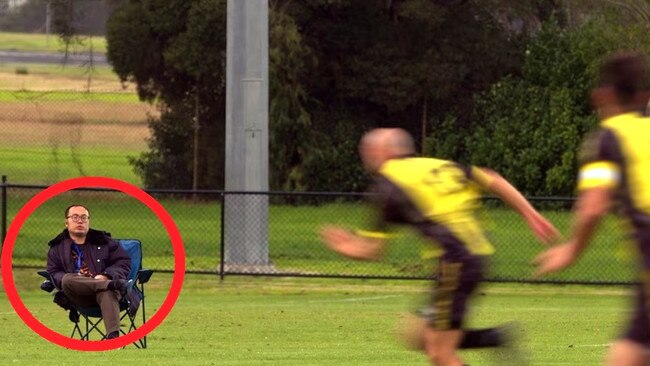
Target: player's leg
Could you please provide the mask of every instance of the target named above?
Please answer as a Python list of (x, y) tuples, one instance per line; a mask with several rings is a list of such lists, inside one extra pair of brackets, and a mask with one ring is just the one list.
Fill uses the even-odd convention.
[(458, 329), (444, 330), (437, 330), (427, 327), (424, 332), (425, 346), (425, 352), (434, 365), (439, 366), (462, 366), (465, 364), (455, 352), (462, 337), (462, 331)]
[[(471, 349), (499, 347), (505, 345), (513, 336), (510, 325), (505, 325), (497, 327), (478, 329), (463, 329), (461, 339), (458, 345), (458, 349)], [(397, 331), (399, 341), (403, 343), (408, 349), (420, 351), (424, 351), (425, 331), (432, 320), (434, 316), (426, 317), (420, 314), (416, 315), (410, 313), (405, 315), (400, 324)]]
[(506, 325), (497, 327), (478, 329), (465, 329), (463, 337), (459, 345), (459, 349), (466, 349), (489, 348), (500, 347), (507, 343), (511, 337), (510, 326)]
[(428, 320), (422, 316), (409, 313), (407, 313), (401, 321), (397, 329), (397, 336), (399, 341), (404, 344), (405, 347), (411, 350), (418, 351), (425, 351), (424, 343), (425, 331), (428, 325)]
[(461, 261), (445, 258), (441, 260), (438, 271), (438, 276), (434, 290), (431, 307), (431, 314), (424, 330), (424, 348), (431, 361), (436, 365), (448, 365), (459, 366), (464, 364), (456, 352), (463, 337), (462, 326), (467, 309), (467, 302), (482, 278), (482, 264), (479, 258), (468, 256)]
[(647, 293), (650, 288), (649, 275), (641, 276), (641, 282), (637, 287), (635, 302), (635, 308), (631, 318), (627, 329), (622, 338), (615, 342), (610, 348), (605, 361), (605, 365), (610, 366), (647, 366), (649, 361), (648, 352), (650, 344), (650, 317), (647, 306)]
[(647, 366), (649, 361), (648, 354), (648, 348), (634, 341), (623, 339), (614, 343), (611, 347), (606, 358), (605, 365), (608, 366)]

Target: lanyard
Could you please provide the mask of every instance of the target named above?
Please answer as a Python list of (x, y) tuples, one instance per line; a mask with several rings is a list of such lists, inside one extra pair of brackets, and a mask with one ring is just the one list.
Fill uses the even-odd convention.
[(76, 265), (75, 270), (80, 271), (82, 266), (82, 262), (83, 252), (80, 247), (76, 244), (74, 244), (73, 243), (72, 248), (76, 253), (77, 254)]

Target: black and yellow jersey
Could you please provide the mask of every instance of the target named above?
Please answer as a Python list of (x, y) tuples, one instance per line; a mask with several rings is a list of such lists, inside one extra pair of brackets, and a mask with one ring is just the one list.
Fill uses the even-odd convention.
[(444, 251), (443, 255), (457, 258), (468, 254), (475, 255), (490, 255), (495, 250), (485, 237), (475, 217), (475, 212), (479, 204), (480, 188), (477, 182), (488, 183), (492, 178), (480, 169), (461, 165), (451, 161), (429, 158), (407, 157), (390, 160), (383, 164), (376, 177), (373, 189), (379, 215), (373, 230), (358, 233), (371, 237), (384, 237), (387, 223), (402, 223), (412, 225), (426, 236), (434, 240)]
[(623, 216), (628, 219), (634, 231), (632, 235), (638, 243), (646, 267), (650, 266), (650, 118), (644, 117), (638, 113), (629, 113), (616, 116), (602, 121), (599, 129), (587, 138), (582, 148), (580, 157), (581, 163), (578, 180), (578, 190), (583, 190), (599, 187), (611, 188), (614, 193), (614, 200)]

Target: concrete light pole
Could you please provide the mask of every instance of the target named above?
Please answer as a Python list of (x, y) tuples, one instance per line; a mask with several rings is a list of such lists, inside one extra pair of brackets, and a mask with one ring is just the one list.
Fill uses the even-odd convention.
[[(227, 0), (227, 67), (225, 191), (268, 191), (268, 120), (269, 102), (268, 61), (268, 0)], [(225, 224), (224, 228), (225, 252), (225, 262), (227, 271), (248, 272), (268, 272), (271, 265), (269, 258), (268, 241), (268, 195), (228, 194), (225, 198)]]

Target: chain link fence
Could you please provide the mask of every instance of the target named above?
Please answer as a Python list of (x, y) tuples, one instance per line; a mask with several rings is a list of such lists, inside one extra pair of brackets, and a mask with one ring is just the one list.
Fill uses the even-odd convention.
[[(175, 221), (182, 235), (186, 256), (186, 271), (196, 273), (210, 273), (221, 276), (232, 275), (254, 275), (416, 279), (430, 278), (435, 272), (437, 249), (414, 232), (399, 227), (389, 242), (383, 259), (376, 262), (353, 261), (339, 255), (326, 248), (320, 240), (319, 231), (324, 225), (338, 225), (352, 230), (365, 227), (371, 216), (363, 194), (339, 193), (234, 192), (212, 191), (159, 191), (147, 191), (162, 204)], [(76, 189), (52, 198), (35, 210), (22, 226), (13, 249), (12, 260), (14, 267), (44, 268), (48, 247), (46, 243), (64, 228), (64, 209), (72, 203), (84, 204), (89, 208), (92, 228), (108, 231), (116, 238), (136, 238), (142, 240), (145, 267), (161, 271), (174, 271), (174, 255), (166, 230), (154, 213), (136, 199), (115, 190)], [(634, 252), (614, 218), (608, 218), (580, 263), (563, 273), (546, 279), (533, 279), (531, 260), (544, 249), (517, 214), (494, 199), (486, 198), (480, 216), (487, 233), (497, 250), (492, 257), (488, 281), (503, 281), (619, 284), (633, 282)], [(2, 184), (2, 206), (3, 238), (13, 218), (25, 203), (46, 186), (8, 184)], [(572, 198), (531, 198), (534, 204), (563, 232), (568, 231)], [(229, 204), (237, 206), (229, 211), (225, 209)]]
[(15, 181), (48, 184), (72, 177), (88, 175), (105, 175), (140, 185), (140, 178), (135, 175), (132, 169), (124, 169), (129, 166), (128, 159), (138, 157), (147, 147), (146, 139), (150, 134), (147, 123), (148, 119), (157, 117), (160, 113), (155, 106), (139, 102), (135, 93), (63, 90), (51, 91), (0, 90), (0, 127), (3, 132), (0, 138), (0, 150), (3, 155), (5, 174), (11, 176)]

